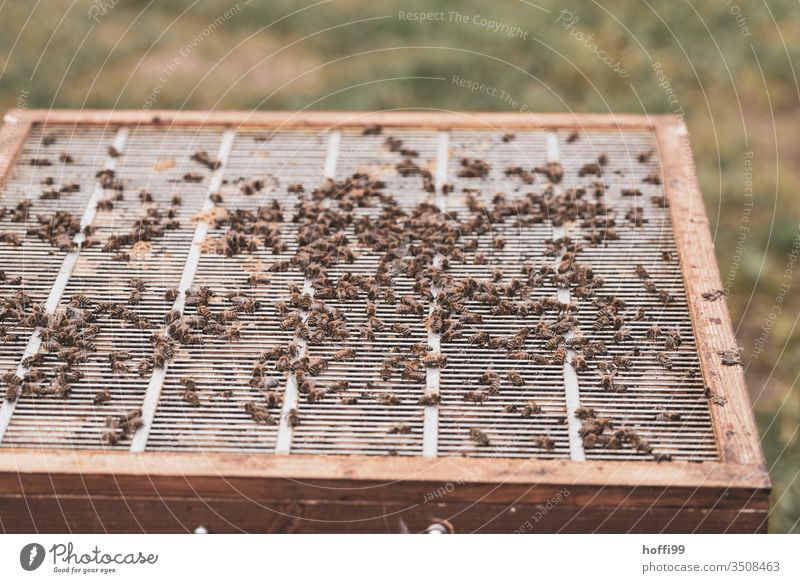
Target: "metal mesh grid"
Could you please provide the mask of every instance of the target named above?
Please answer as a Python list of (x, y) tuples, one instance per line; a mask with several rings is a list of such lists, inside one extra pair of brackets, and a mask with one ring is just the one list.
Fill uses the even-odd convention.
[[(655, 450), (674, 457), (698, 460), (716, 458), (717, 450), (692, 330), (681, 273), (667, 209), (662, 203), (663, 186), (646, 182), (646, 177), (661, 176), (655, 142), (648, 132), (625, 132), (623, 140), (619, 132), (585, 132), (576, 142), (561, 141), (565, 162), (565, 184), (588, 187), (596, 177), (578, 177), (581, 165), (605, 153), (608, 161), (602, 180), (606, 184), (605, 201), (614, 212), (619, 240), (608, 240), (602, 245), (585, 247), (578, 255), (578, 260), (589, 262), (606, 283), (601, 294), (620, 298), (626, 302), (624, 313), (630, 315), (641, 309), (646, 313), (643, 321), (625, 321), (634, 342), (614, 343), (614, 327), (595, 330), (596, 308), (582, 305), (578, 317), (580, 330), (587, 338), (604, 342), (610, 353), (600, 361), (610, 362), (615, 356), (627, 356), (632, 360), (631, 370), (620, 370), (616, 377), (625, 389), (622, 393), (602, 389), (597, 371), (578, 372), (583, 406), (594, 408), (599, 416), (614, 418), (620, 427), (630, 428), (646, 439)], [(643, 459), (647, 453), (628, 448), (610, 449), (600, 447), (586, 449), (587, 459)], [(656, 294), (647, 292), (642, 278), (635, 273), (638, 265), (644, 267), (657, 289), (668, 291), (674, 300), (668, 303), (661, 302)], [(673, 349), (666, 349), (665, 342), (669, 329), (679, 330), (682, 342)], [(646, 221), (639, 226), (625, 216), (634, 208)], [(658, 362), (658, 353), (664, 353), (672, 363), (669, 369)], [(648, 339), (647, 330), (654, 326), (662, 329), (656, 339)], [(640, 191), (638, 196), (623, 195), (624, 189)], [(630, 355), (634, 345), (640, 348), (640, 355)], [(646, 161), (638, 158), (649, 152)]]
[[(324, 161), (326, 137), (310, 131), (289, 131), (280, 133), (262, 132), (240, 132), (234, 142), (226, 168), (221, 201), (215, 205), (217, 209), (256, 211), (277, 199), (287, 220), (280, 226), (281, 240), (287, 248), (278, 254), (264, 248), (252, 253), (228, 257), (217, 252), (212, 243), (223, 238), (228, 230), (228, 223), (212, 225), (207, 235), (208, 247), (201, 254), (193, 287), (208, 286), (216, 295), (210, 307), (216, 311), (231, 307), (224, 294), (231, 291), (244, 290), (261, 304), (254, 314), (240, 314), (241, 339), (234, 343), (212, 339), (201, 345), (182, 348), (168, 368), (147, 449), (180, 449), (273, 451), (275, 447), (277, 425), (256, 424), (244, 410), (244, 403), (260, 401), (261, 391), (248, 385), (260, 353), (293, 339), (293, 332), (281, 330), (274, 309), (276, 302), (287, 300), (290, 284), (303, 286), (303, 275), (293, 270), (271, 271), (272, 266), (289, 261), (296, 251), (295, 226), (288, 222), (297, 197), (285, 192), (289, 184), (304, 182), (310, 172), (319, 175)], [(185, 388), (180, 380), (191, 377), (197, 384), (198, 402), (195, 406), (184, 399)], [(276, 381), (275, 392), (282, 392), (285, 381), (282, 373), (270, 369), (267, 374)], [(259, 191), (251, 193), (247, 186), (254, 180), (262, 180), (265, 186)], [(265, 275), (269, 280), (254, 286), (247, 279), (255, 275)], [(197, 315), (197, 306), (187, 306), (184, 313), (189, 316)]]
[[(223, 132), (216, 129), (133, 127), (117, 162), (116, 178), (124, 184), (124, 198), (97, 210), (92, 237), (102, 245), (83, 247), (62, 297), (62, 308), (74, 294), (86, 294), (92, 302), (124, 302), (130, 293), (129, 279), (138, 277), (147, 285), (138, 304), (130, 307), (154, 325), (142, 330), (111, 317), (102, 319), (96, 347), (68, 398), (20, 397), (0, 446), (108, 447), (98, 439), (106, 415), (139, 407), (154, 378), (136, 375), (135, 365), (151, 351), (150, 334), (164, 329), (164, 317), (173, 305), (164, 294), (179, 283), (199, 220), (210, 224), (191, 287), (207, 286), (215, 295), (208, 308), (216, 312), (231, 307), (229, 292), (244, 292), (259, 304), (252, 314), (238, 313), (239, 341), (208, 339), (201, 345), (180, 345), (166, 369), (146, 444), (146, 450), (275, 451), (285, 431), (290, 453), (420, 455), (432, 429), (434, 455), (576, 458), (576, 448), (589, 459), (652, 459), (651, 451), (625, 444), (613, 447), (576, 442), (564, 388), (574, 351), (568, 352), (567, 364), (512, 360), (506, 351), (475, 345), (469, 338), (480, 331), (496, 337), (512, 335), (524, 325), (552, 324), (574, 312), (577, 334), (606, 344), (609, 352), (576, 374), (580, 406), (645, 440), (655, 453), (696, 460), (718, 457), (667, 212), (663, 205), (657, 152), (638, 158), (656, 147), (651, 132), (624, 131), (558, 132), (555, 140), (543, 131), (449, 131), (394, 129), (376, 133), (348, 129), (336, 134), (311, 130), (237, 130), (210, 213), (206, 212), (211, 170), (191, 157), (200, 150), (215, 155)], [(370, 341), (356, 333), (367, 321), (366, 300), (325, 300), (327, 308), (341, 310), (354, 334), (337, 343), (308, 343), (305, 355), (330, 359), (338, 349), (354, 348), (357, 358), (333, 363), (313, 380), (329, 392), (319, 401), (295, 394), (299, 425), (286, 430), (286, 374), (268, 367), (274, 420), (256, 423), (244, 405), (264, 399), (265, 387), (251, 382), (260, 354), (295, 339), (294, 330), (282, 330), (275, 309), (295, 289), (314, 290), (291, 262), (297, 250), (297, 224), (292, 221), (293, 208), (332, 172), (338, 180), (358, 173), (383, 181), (383, 192), (393, 195), (403, 212), (411, 213), (422, 204), (436, 204), (458, 222), (483, 215), (502, 199), (516, 211), (461, 241), (463, 255), (445, 261), (448, 280), (506, 283), (544, 265), (556, 266), (564, 251), (553, 252), (553, 240), (566, 235), (583, 244), (574, 260), (590, 265), (606, 284), (594, 296), (624, 298), (626, 316), (642, 308), (648, 315), (640, 321), (625, 320), (641, 353), (629, 356), (633, 345), (613, 342), (614, 327), (594, 330), (598, 307), (543, 278), (527, 289), (526, 298), (547, 305), (539, 314), (497, 315), (485, 303), (467, 299), (464, 308), (482, 319), (465, 325), (462, 337), (440, 343), (449, 364), (424, 382), (380, 376), (387, 355), (408, 352), (413, 344), (432, 340), (419, 315), (398, 315), (395, 306), (376, 300), (376, 315), (386, 326)], [(117, 129), (36, 129), (32, 133), (0, 200), (9, 209), (46, 175), (81, 185), (81, 191), (34, 203), (34, 209), (66, 210), (82, 215)], [(620, 238), (594, 244), (583, 236), (596, 229), (576, 222), (553, 226), (550, 216), (531, 222), (526, 204), (532, 191), (561, 195), (573, 188), (593, 189), (596, 180), (606, 184), (604, 199)], [(8, 276), (23, 275), (22, 287), (37, 301), (45, 300), (65, 254), (26, 237), (22, 253), (0, 242), (0, 260)], [(230, 228), (226, 213), (257, 212), (277, 203), (284, 217), (273, 223), (283, 247), (227, 255), (218, 246)], [(170, 209), (178, 225), (145, 245), (137, 244), (123, 262), (101, 247), (109, 236), (124, 233), (151, 207)], [(373, 274), (382, 255), (360, 241), (352, 226), (363, 216), (374, 220), (383, 210), (380, 202), (355, 209), (346, 233), (355, 254), (353, 262), (339, 261), (327, 271), (330, 279)], [(0, 366), (6, 371), (18, 365), (32, 328), (7, 328), (19, 337), (0, 348)], [(655, 340), (663, 342), (667, 329), (678, 328), (683, 342), (669, 351), (670, 369), (657, 362), (658, 347), (645, 336), (654, 323), (663, 329)], [(602, 387), (598, 366), (614, 357), (630, 356), (632, 367), (614, 372), (614, 382), (628, 389), (617, 393)], [(477, 404), (464, 395), (481, 387), (480, 377), (488, 368), (500, 377), (500, 392)], [(30, 165), (44, 150), (54, 159), (63, 143), (76, 161), (51, 167)], [(666, 305), (645, 290), (634, 266), (644, 265), (655, 288), (669, 291), (674, 299)], [(564, 179), (550, 181), (542, 171), (519, 174), (506, 168), (530, 169), (558, 159)], [(111, 350), (130, 354), (131, 372), (112, 375), (107, 356)], [(533, 354), (549, 354), (554, 349), (533, 334), (518, 349)], [(414, 295), (414, 280), (400, 275), (392, 281), (397, 296)], [(459, 175), (475, 159), (490, 164), (485, 176), (471, 178)], [(608, 159), (601, 177), (580, 174), (603, 153)], [(419, 399), (433, 387), (440, 395), (442, 404), (424, 406)], [(111, 399), (95, 406), (93, 398), (105, 388)], [(392, 332), (392, 324), (409, 325), (408, 337)], [(186, 399), (186, 378), (197, 383), (191, 401)], [(40, 146), (44, 134), (57, 136), (54, 146)], [(3, 218), (3, 230), (20, 230), (20, 225)], [(198, 316), (197, 305), (186, 305), (184, 317)], [(518, 387), (509, 380), (512, 369), (521, 375)], [(436, 306), (419, 297), (426, 315)], [(547, 301), (573, 302), (572, 310)], [(5, 297), (16, 289), (1, 283)]]

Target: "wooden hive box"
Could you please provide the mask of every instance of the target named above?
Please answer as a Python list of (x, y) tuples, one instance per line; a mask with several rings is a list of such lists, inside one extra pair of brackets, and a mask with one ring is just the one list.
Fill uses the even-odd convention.
[(770, 485), (734, 339), (684, 124), (670, 116), (469, 114), (430, 112), (353, 113), (10, 111), (0, 132), (0, 276), (2, 403), (0, 410), (0, 524), (5, 532), (190, 532), (201, 526), (213, 532), (419, 532), (438, 524), (458, 532), (759, 532), (766, 528)]

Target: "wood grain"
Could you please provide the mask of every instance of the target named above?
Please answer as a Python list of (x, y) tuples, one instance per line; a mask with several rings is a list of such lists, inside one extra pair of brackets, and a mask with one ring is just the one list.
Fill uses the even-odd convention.
[(765, 531), (767, 516), (766, 510), (719, 509), (707, 510), (677, 507), (588, 507), (581, 511), (561, 505), (433, 503), (412, 508), (389, 502), (345, 502), (334, 505), (322, 502), (294, 501), (266, 504), (245, 500), (211, 499), (190, 496), (178, 498), (139, 498), (95, 497), (91, 499), (70, 497), (39, 497), (26, 499), (0, 497), (0, 528), (6, 532), (43, 533), (65, 532), (78, 533), (110, 532), (157, 533), (191, 532), (200, 525), (212, 533), (421, 533), (430, 525), (446, 521), (456, 533), (748, 533)]
[(4, 186), (7, 179), (19, 154), (20, 153), (29, 134), (33, 124), (24, 111), (14, 109), (7, 112), (4, 117), (4, 122), (0, 129), (0, 189)]
[(11, 167), (33, 124), (110, 125), (203, 125), (233, 127), (309, 128), (358, 127), (369, 124), (436, 129), (650, 129), (655, 132), (702, 372), (707, 387), (728, 399), (724, 406), (710, 405), (721, 458), (719, 463), (590, 461), (346, 456), (263, 455), (210, 453), (124, 452), (0, 449), (0, 529), (12, 532), (181, 532), (202, 524), (218, 532), (418, 532), (437, 519), (447, 518), (459, 532), (513, 532), (562, 491), (570, 494), (529, 529), (534, 532), (761, 532), (765, 529), (770, 486), (741, 367), (722, 366), (717, 351), (736, 346), (725, 299), (709, 302), (701, 294), (722, 287), (702, 199), (696, 180), (685, 126), (674, 116), (475, 113), (457, 113), (426, 110), (376, 112), (221, 112), (29, 110), (15, 113), (19, 121), (0, 128), (0, 182)]
[(723, 366), (718, 351), (737, 348), (736, 341), (725, 298), (710, 301), (703, 298), (702, 293), (722, 289), (722, 284), (703, 202), (696, 176), (687, 129), (681, 119), (662, 119), (656, 127), (656, 136), (663, 169), (666, 193), (669, 201), (672, 222), (704, 381), (709, 389), (728, 400), (724, 405), (709, 403), (722, 461), (736, 464), (756, 464), (766, 474), (766, 466), (760, 444), (758, 431), (747, 391), (742, 366)]
[(316, 127), (325, 128), (360, 127), (370, 124), (377, 124), (389, 127), (399, 127), (445, 129), (469, 128), (520, 129), (558, 128), (607, 129), (652, 129), (659, 117), (633, 114), (541, 114), (468, 112), (458, 113), (426, 109), (376, 112), (353, 112), (231, 111), (115, 110), (55, 110), (27, 110), (23, 114), (27, 122), (48, 124), (113, 125), (117, 124), (146, 125), (158, 124), (166, 127), (174, 125), (207, 125), (231, 127)]

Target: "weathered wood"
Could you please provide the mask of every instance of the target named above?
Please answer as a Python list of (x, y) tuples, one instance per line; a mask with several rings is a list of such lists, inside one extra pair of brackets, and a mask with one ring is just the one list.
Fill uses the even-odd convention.
[(361, 127), (370, 124), (377, 124), (389, 127), (444, 129), (470, 128), (497, 129), (575, 128), (582, 129), (652, 129), (659, 116), (650, 116), (631, 114), (489, 113), (480, 112), (464, 113), (421, 109), (413, 110), (374, 112), (315, 112), (263, 111), (249, 112), (229, 111), (111, 110), (27, 110), (24, 114), (24, 120), (35, 123), (91, 125), (114, 125), (118, 124), (149, 125), (156, 123), (162, 126), (204, 125), (234, 127), (279, 127), (283, 128), (312, 127), (328, 128), (335, 127)]
[(674, 232), (702, 371), (706, 385), (712, 391), (728, 400), (724, 405), (710, 403), (712, 417), (722, 460), (736, 464), (754, 464), (765, 468), (765, 462), (760, 445), (759, 435), (746, 387), (742, 366), (723, 366), (718, 351), (735, 349), (737, 345), (725, 298), (710, 302), (702, 297), (703, 293), (721, 289), (722, 284), (714, 252), (714, 247), (691, 153), (688, 131), (681, 120), (666, 118), (656, 125), (656, 135)]
[(33, 124), (106, 125), (216, 126), (250, 128), (342, 128), (378, 124), (389, 127), (442, 129), (477, 128), (501, 131), (527, 129), (637, 129), (654, 130), (704, 381), (711, 390), (728, 399), (724, 406), (711, 404), (712, 419), (721, 455), (719, 463), (591, 461), (350, 456), (261, 455), (209, 453), (122, 452), (0, 449), (0, 529), (11, 532), (183, 532), (202, 525), (214, 532), (419, 532), (437, 519), (447, 519), (458, 532), (514, 532), (562, 492), (570, 493), (531, 524), (531, 532), (761, 532), (765, 530), (770, 486), (741, 367), (722, 366), (717, 351), (734, 348), (735, 340), (725, 300), (705, 301), (702, 294), (722, 287), (702, 199), (696, 180), (685, 126), (677, 117), (646, 115), (458, 113), (424, 110), (379, 112), (224, 112), (13, 110), (18, 121), (0, 128), (0, 183), (12, 166)]
[(449, 500), (492, 502), (545, 502), (566, 486), (571, 492), (571, 504), (637, 505), (654, 501), (698, 507), (719, 506), (726, 509), (748, 499), (753, 507), (766, 508), (768, 481), (759, 468), (716, 463), (587, 462), (578, 464), (567, 460), (533, 460), (397, 457), (221, 454), (96, 452), (43, 451), (36, 450), (0, 456), (0, 493), (22, 495), (62, 495), (177, 496), (193, 491), (208, 497), (246, 496), (258, 499), (303, 498), (338, 501), (380, 499), (417, 505), (444, 488)]
[(151, 533), (191, 532), (200, 525), (212, 533), (336, 533), (347, 532), (390, 533), (421, 533), (430, 525), (446, 521), (456, 533), (663, 533), (764, 532), (767, 515), (765, 510), (707, 510), (676, 507), (589, 507), (579, 510), (561, 505), (431, 503), (410, 508), (394, 503), (368, 502), (345, 502), (338, 504), (302, 500), (265, 504), (247, 500), (213, 499), (189, 496), (180, 498), (134, 498), (104, 497), (80, 498), (70, 497), (0, 498), (0, 526), (9, 532), (44, 533), (144, 532)]
[(0, 188), (3, 187), (12, 168), (29, 134), (33, 124), (31, 120), (20, 110), (13, 109), (8, 111), (4, 118), (4, 122), (0, 128)]

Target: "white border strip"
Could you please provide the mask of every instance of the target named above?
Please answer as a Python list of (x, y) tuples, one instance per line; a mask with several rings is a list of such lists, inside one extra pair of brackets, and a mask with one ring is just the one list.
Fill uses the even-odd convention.
[[(289, 421), (290, 410), (298, 408), (299, 394), (296, 375), (290, 371), (286, 381), (275, 449), (276, 454), (289, 455), (293, 441), (294, 429)], [(334, 180), (335, 176), (341, 141), (341, 132), (337, 130), (329, 132), (326, 156), (324, 164), (324, 178)], [(307, 352), (307, 342), (303, 339), (297, 336), (298, 352), (296, 359), (304, 357)], [(303, 292), (309, 294), (313, 299), (314, 295), (313, 284), (306, 278), (304, 282)], [(300, 316), (303, 321), (307, 320), (309, 314), (305, 311), (300, 311)]]
[[(576, 353), (572, 350), (567, 350), (563, 368), (565, 398), (570, 454), (571, 461), (585, 461), (585, 453), (580, 432), (583, 423), (575, 416), (576, 410), (581, 406), (579, 386), (577, 372), (570, 362)], [(547, 151), (548, 161), (559, 161), (560, 157), (558, 134), (554, 132), (547, 132)], [(558, 301), (567, 305), (572, 301), (570, 288), (557, 290)], [(567, 225), (560, 227), (553, 227), (553, 239), (559, 239), (568, 235)], [(556, 270), (563, 257), (563, 249), (555, 260)], [(574, 338), (574, 331), (569, 331), (564, 338), (569, 339)], [(554, 185), (555, 190), (560, 191), (560, 185)]]
[[(81, 230), (74, 236), (73, 241), (76, 247), (65, 255), (62, 264), (45, 303), (45, 313), (52, 314), (57, 310), (64, 292), (79, 257), (82, 246), (86, 239), (84, 229), (92, 224), (97, 212), (97, 206), (104, 194), (104, 189), (100, 182), (96, 181), (80, 223)], [(15, 374), (21, 378), (27, 373), (28, 367), (23, 366), (22, 362), (28, 357), (38, 353), (41, 345), (41, 338), (38, 328), (31, 335)], [(17, 402), (8, 401), (1, 396), (2, 402), (0, 409), (0, 444), (11, 421)], [(128, 137), (128, 127), (120, 127), (115, 134), (113, 145), (116, 151), (122, 152)], [(115, 170), (118, 158), (107, 154), (103, 166), (103, 170)]]
[[(443, 192), (443, 187), (446, 183), (449, 148), (449, 132), (440, 130), (437, 141), (437, 162), (435, 178), (435, 186), (434, 203), (442, 212), (446, 212), (447, 199)], [(424, 406), (422, 456), (427, 457), (438, 457), (439, 420), (439, 404)], [(426, 368), (426, 394), (440, 395), (440, 383), (441, 371), (437, 368)], [(435, 352), (440, 352), (441, 348), (440, 334), (428, 331), (427, 342)], [(441, 267), (443, 259), (440, 254), (433, 259), (433, 267)], [(436, 302), (435, 298), (430, 307), (431, 314), (435, 308)], [(431, 292), (436, 296), (439, 291), (434, 285)]]
[[(163, 366), (155, 367), (151, 376), (142, 404), (142, 426), (133, 436), (130, 448), (130, 452), (141, 452), (145, 450), (165, 379), (168, 362)], [(197, 224), (178, 287), (178, 294), (171, 308), (182, 313), (185, 305), (185, 295), (194, 280), (200, 258), (202, 245), (206, 238), (209, 226), (208, 221), (200, 220)], [(235, 130), (229, 129), (222, 136), (217, 157), (220, 164), (212, 173), (209, 183), (207, 197), (202, 210), (203, 214), (211, 211), (215, 205), (210, 196), (218, 191), (221, 187), (224, 174), (236, 134)]]

